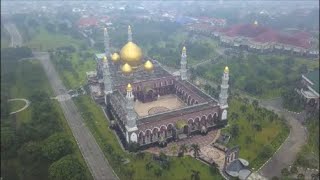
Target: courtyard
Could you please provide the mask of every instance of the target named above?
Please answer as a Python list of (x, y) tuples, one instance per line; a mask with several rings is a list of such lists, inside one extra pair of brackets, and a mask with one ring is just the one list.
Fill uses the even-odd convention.
[(141, 102), (137, 100), (134, 104), (134, 108), (137, 113), (140, 117), (149, 116), (147, 115), (157, 114), (163, 112), (180, 108), (186, 106), (186, 104), (182, 101), (175, 95), (171, 94), (167, 95), (159, 96), (157, 100), (155, 101), (144, 103)]

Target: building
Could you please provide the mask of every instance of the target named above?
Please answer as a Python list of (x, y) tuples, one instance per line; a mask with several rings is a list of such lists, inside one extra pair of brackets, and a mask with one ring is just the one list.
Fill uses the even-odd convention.
[[(110, 53), (109, 36), (106, 27), (104, 33), (105, 53), (96, 55), (97, 67), (96, 77), (93, 77), (94, 73), (90, 73), (88, 80), (89, 85), (93, 91), (92, 95), (95, 100), (103, 105), (108, 118), (114, 122), (118, 135), (125, 146), (131, 143), (138, 143), (142, 149), (151, 146), (161, 144), (165, 144), (173, 140), (177, 140), (190, 137), (192, 134), (203, 133), (225, 126), (227, 122), (229, 69), (225, 67), (222, 77), (221, 92), (218, 100), (213, 98), (188, 81), (187, 76), (187, 50), (183, 46), (181, 57), (181, 67), (179, 76), (168, 73), (156, 60), (144, 56), (139, 46), (133, 42), (131, 29), (129, 25), (128, 32), (128, 42), (123, 46), (121, 50)], [(100, 93), (95, 89), (100, 86)]]
[(315, 108), (319, 109), (319, 68), (318, 70), (312, 71), (304, 75), (302, 75), (302, 86), (298, 92), (300, 94), (306, 99), (308, 105), (312, 107), (317, 107)]

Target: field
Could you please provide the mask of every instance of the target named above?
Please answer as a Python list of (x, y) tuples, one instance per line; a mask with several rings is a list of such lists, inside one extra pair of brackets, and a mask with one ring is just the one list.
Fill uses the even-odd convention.
[(223, 129), (223, 132), (231, 134), (231, 138), (228, 146), (232, 147), (238, 145), (240, 146), (240, 157), (246, 159), (250, 162), (250, 166), (256, 169), (260, 167), (273, 153), (287, 137), (289, 133), (289, 128), (285, 125), (284, 120), (279, 117), (273, 113), (265, 109), (257, 107), (247, 102), (243, 99), (238, 97), (234, 97), (230, 100), (229, 107), (228, 117), (229, 121), (229, 126)]
[[(11, 134), (11, 127), (6, 125), (11, 122), (15, 122), (15, 129), (18, 133), (13, 136), (20, 139), (18, 144), (14, 145), (13, 149), (6, 151), (2, 149), (1, 154), (1, 173), (3, 178), (10, 179), (48, 179), (48, 169), (51, 163), (45, 160), (35, 160), (30, 166), (21, 161), (20, 156), (13, 156), (8, 154), (18, 154), (23, 152), (22, 147), (23, 145), (32, 143), (27, 137), (21, 138), (20, 134), (25, 132), (28, 137), (30, 132), (24, 128), (33, 128), (38, 129), (32, 133), (38, 138), (32, 140), (34, 143), (41, 144), (47, 135), (36, 134), (42, 131), (37, 128), (43, 128), (43, 130), (48, 127), (46, 125), (37, 127), (33, 127), (35, 114), (34, 111), (38, 109), (38, 101), (31, 101), (30, 106), (25, 110), (14, 115), (10, 115), (5, 119), (1, 118), (1, 141), (2, 139), (1, 147), (5, 147), (7, 142), (11, 141), (6, 141), (7, 136)], [(11, 72), (2, 76), (2, 83), (5, 83), (6, 87), (1, 89), (1, 94), (7, 94), (9, 98), (25, 98), (30, 100), (39, 92), (48, 94), (52, 97), (52, 89), (51, 89), (45, 74), (39, 61), (35, 60), (31, 60), (27, 61), (13, 61), (15, 69), (14, 71), (7, 70)], [(84, 175), (86, 179), (91, 179), (90, 173), (86, 167), (85, 163), (65, 119), (58, 102), (50, 99), (48, 103), (53, 107), (47, 110), (47, 114), (49, 118), (54, 118), (57, 123), (57, 130), (53, 130), (52, 133), (65, 133), (72, 143), (74, 148), (71, 154), (74, 157), (81, 163), (84, 168)], [(9, 109), (12, 111), (20, 108), (23, 104), (19, 101), (8, 104), (10, 105)], [(2, 68), (4, 66), (8, 68), (4, 63), (2, 58)], [(7, 78), (13, 80), (8, 82)], [(50, 117), (53, 113), (55, 117)], [(50, 128), (55, 129), (54, 127), (50, 126)], [(40, 155), (36, 156), (40, 159)], [(7, 58), (6, 61), (10, 61)]]

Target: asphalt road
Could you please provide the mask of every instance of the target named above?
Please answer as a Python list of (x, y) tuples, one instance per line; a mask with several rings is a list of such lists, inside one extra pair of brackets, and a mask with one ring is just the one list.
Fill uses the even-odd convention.
[[(105, 157), (102, 151), (90, 131), (86, 126), (83, 119), (80, 114), (72, 99), (67, 100), (59, 102), (61, 106), (66, 119), (71, 130), (76, 140), (80, 150), (87, 164), (94, 179), (99, 180), (113, 180), (118, 179)], [(56, 96), (68, 93), (57, 73), (55, 70), (53, 65), (49, 58), (49, 54), (46, 52), (34, 52), (34, 56), (39, 59), (43, 66), (52, 87)]]

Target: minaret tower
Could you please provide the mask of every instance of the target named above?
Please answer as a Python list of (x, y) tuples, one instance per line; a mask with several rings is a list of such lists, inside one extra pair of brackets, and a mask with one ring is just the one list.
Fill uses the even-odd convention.
[(228, 86), (229, 74), (229, 68), (226, 66), (224, 70), (224, 73), (222, 79), (222, 83), (220, 87), (221, 87), (221, 91), (219, 95), (219, 102), (221, 109), (224, 109), (228, 107), (227, 100), (228, 96), (228, 92), (229, 84)]
[(187, 62), (186, 57), (187, 59), (186, 51), (186, 47), (183, 47), (182, 51), (181, 60), (181, 67), (180, 72), (181, 80), (187, 80), (187, 69), (186, 65), (187, 67)]
[(131, 27), (129, 24), (128, 29), (128, 42), (132, 42), (132, 34)]
[(112, 83), (111, 81), (109, 68), (108, 64), (108, 60), (106, 56), (105, 56), (103, 60), (103, 79), (104, 85), (105, 101), (106, 105), (107, 103), (107, 95), (111, 93), (112, 93)]
[(128, 128), (132, 128), (136, 127), (136, 114), (134, 110), (134, 96), (132, 92), (132, 88), (131, 84), (128, 84), (126, 89), (127, 89), (126, 99), (127, 101), (126, 107), (127, 111), (127, 124)]
[(127, 114), (126, 119), (127, 117), (126, 127), (126, 138), (128, 143), (133, 142), (137, 142), (137, 134), (133, 131), (137, 131), (138, 129), (136, 125), (136, 122), (137, 116), (134, 110), (134, 96), (132, 92), (132, 88), (131, 84), (128, 84), (126, 90), (127, 90), (126, 99), (126, 106)]
[(105, 56), (109, 57), (110, 53), (110, 46), (109, 37), (108, 33), (107, 28), (104, 28), (104, 40), (105, 52)]

